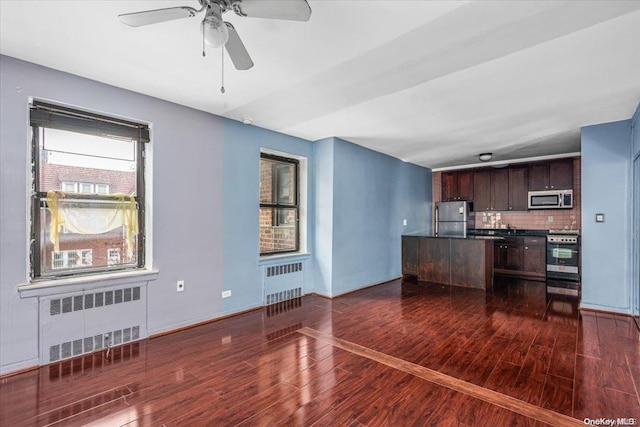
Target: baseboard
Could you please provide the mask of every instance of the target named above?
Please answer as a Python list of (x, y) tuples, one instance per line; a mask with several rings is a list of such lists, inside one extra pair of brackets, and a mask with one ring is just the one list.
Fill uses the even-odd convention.
[(332, 299), (345, 296), (362, 290), (389, 283), (397, 280), (402, 279), (402, 275), (397, 277), (380, 282), (372, 284), (367, 285), (341, 293), (337, 294), (331, 294), (329, 295), (320, 293), (316, 291), (311, 292), (312, 295), (315, 295), (323, 298)]
[(611, 307), (601, 306), (581, 303), (579, 307), (579, 311), (587, 311), (591, 312), (622, 315), (625, 316), (632, 317), (631, 313), (627, 310), (623, 309), (619, 309)]
[(38, 369), (40, 367), (39, 363), (39, 359), (32, 359), (32, 360), (16, 363), (9, 365), (4, 366), (0, 368), (0, 380), (16, 375)]

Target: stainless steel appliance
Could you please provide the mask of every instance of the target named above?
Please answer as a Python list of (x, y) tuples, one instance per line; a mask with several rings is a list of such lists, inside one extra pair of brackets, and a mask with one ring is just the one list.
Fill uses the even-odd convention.
[(533, 191), (528, 191), (528, 209), (569, 209), (573, 208), (573, 189), (568, 189), (566, 190), (555, 190)]
[(556, 232), (551, 231), (547, 238), (547, 293), (551, 293), (578, 296), (580, 292), (580, 270), (579, 272), (580, 258), (579, 252), (580, 244), (579, 237), (576, 231), (566, 230), (568, 231)]
[(475, 227), (475, 217), (473, 211), (473, 203), (465, 201), (454, 201), (450, 202), (441, 202), (437, 203), (435, 212), (436, 218), (436, 236), (447, 237), (466, 237), (467, 230)]

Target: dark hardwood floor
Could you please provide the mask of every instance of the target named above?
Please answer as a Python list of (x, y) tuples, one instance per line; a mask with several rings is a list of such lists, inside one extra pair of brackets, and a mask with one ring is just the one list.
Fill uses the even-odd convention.
[(310, 296), (161, 337), (111, 349), (108, 360), (103, 352), (46, 366), (0, 380), (0, 426), (64, 425), (147, 426), (305, 425), (324, 426), (502, 426), (585, 425), (583, 419), (640, 418), (640, 349), (638, 333), (631, 317), (577, 310), (577, 301), (561, 297), (547, 299), (543, 283), (504, 279), (490, 292), (397, 280), (331, 300)]

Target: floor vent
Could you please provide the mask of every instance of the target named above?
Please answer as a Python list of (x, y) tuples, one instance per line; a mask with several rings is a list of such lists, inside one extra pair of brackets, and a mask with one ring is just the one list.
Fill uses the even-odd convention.
[(100, 292), (84, 294), (49, 300), (49, 312), (51, 316), (102, 307), (117, 304), (140, 300), (140, 286), (136, 287), (112, 290)]
[(106, 348), (137, 340), (140, 338), (140, 325), (119, 330), (111, 331), (58, 344), (49, 346), (49, 362), (53, 362), (81, 355)]
[(300, 272), (302, 271), (302, 262), (298, 262), (294, 263), (286, 264), (275, 266), (271, 266), (266, 268), (266, 276), (269, 277)]

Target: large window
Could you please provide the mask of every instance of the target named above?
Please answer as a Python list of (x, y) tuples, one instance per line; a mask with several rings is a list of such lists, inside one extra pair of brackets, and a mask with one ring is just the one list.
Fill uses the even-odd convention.
[(42, 102), (34, 101), (30, 109), (30, 121), (32, 132), (32, 179), (31, 276), (35, 279), (144, 267), (145, 216), (144, 171), (145, 147), (149, 140), (149, 129), (147, 125), (104, 116)]
[(262, 153), (260, 164), (260, 254), (264, 255), (299, 251), (299, 222), (298, 169), (299, 163), (297, 159), (278, 156)]

